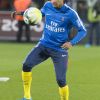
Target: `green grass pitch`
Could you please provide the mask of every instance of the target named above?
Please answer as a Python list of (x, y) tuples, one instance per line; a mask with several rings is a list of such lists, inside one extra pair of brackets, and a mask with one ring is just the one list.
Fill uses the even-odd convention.
[[(69, 50), (69, 64), (67, 73), (67, 77), (68, 83), (70, 90), (70, 99), (68, 100), (100, 100), (100, 47), (94, 47), (86, 48), (83, 46), (76, 46)], [(23, 90), (21, 76), (22, 63), (24, 59), (28, 53), (34, 46), (33, 44), (29, 44), (25, 43), (24, 44), (10, 43), (0, 43), (0, 77), (5, 77), (3, 76), (10, 77), (10, 80), (6, 82), (0, 82), (0, 100), (21, 100), (21, 99), (23, 96)], [(34, 68), (32, 72), (33, 72), (32, 91), (32, 96), (33, 100), (60, 100), (58, 92), (58, 87), (56, 83), (54, 70), (53, 65), (53, 64), (49, 58), (48, 60), (40, 64), (35, 68)]]

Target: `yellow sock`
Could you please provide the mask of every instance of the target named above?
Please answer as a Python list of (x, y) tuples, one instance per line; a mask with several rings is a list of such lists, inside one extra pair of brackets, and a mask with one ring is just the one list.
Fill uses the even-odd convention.
[(61, 88), (60, 86), (59, 88), (59, 92), (61, 99), (62, 100), (69, 100), (69, 89), (67, 85), (66, 86)]
[(31, 86), (32, 78), (32, 72), (22, 72), (22, 77), (24, 89), (24, 98), (29, 99), (31, 98), (30, 90)]

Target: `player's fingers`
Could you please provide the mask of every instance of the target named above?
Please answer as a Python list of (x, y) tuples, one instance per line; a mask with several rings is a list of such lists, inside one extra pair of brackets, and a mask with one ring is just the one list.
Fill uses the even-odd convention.
[(11, 18), (14, 18), (14, 12), (11, 13)]
[(66, 43), (61, 46), (63, 48), (68, 48), (68, 45)]
[(60, 47), (64, 48), (66, 45), (64, 44)]
[(14, 18), (15, 16), (16, 11), (15, 11), (11, 13), (11, 18)]

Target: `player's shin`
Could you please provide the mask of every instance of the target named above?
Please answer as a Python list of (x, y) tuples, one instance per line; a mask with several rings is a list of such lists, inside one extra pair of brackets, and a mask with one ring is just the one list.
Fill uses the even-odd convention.
[(31, 98), (30, 90), (31, 86), (32, 78), (32, 72), (23, 72), (22, 70), (22, 77), (24, 89), (24, 98), (29, 99)]
[(59, 92), (61, 100), (69, 100), (69, 88), (67, 84), (65, 87), (59, 87)]

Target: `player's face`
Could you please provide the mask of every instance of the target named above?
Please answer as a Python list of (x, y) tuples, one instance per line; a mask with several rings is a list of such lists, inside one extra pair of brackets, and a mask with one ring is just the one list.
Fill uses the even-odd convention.
[(51, 0), (51, 1), (55, 7), (61, 8), (59, 7), (63, 6), (64, 2), (63, 0), (62, 0)]

